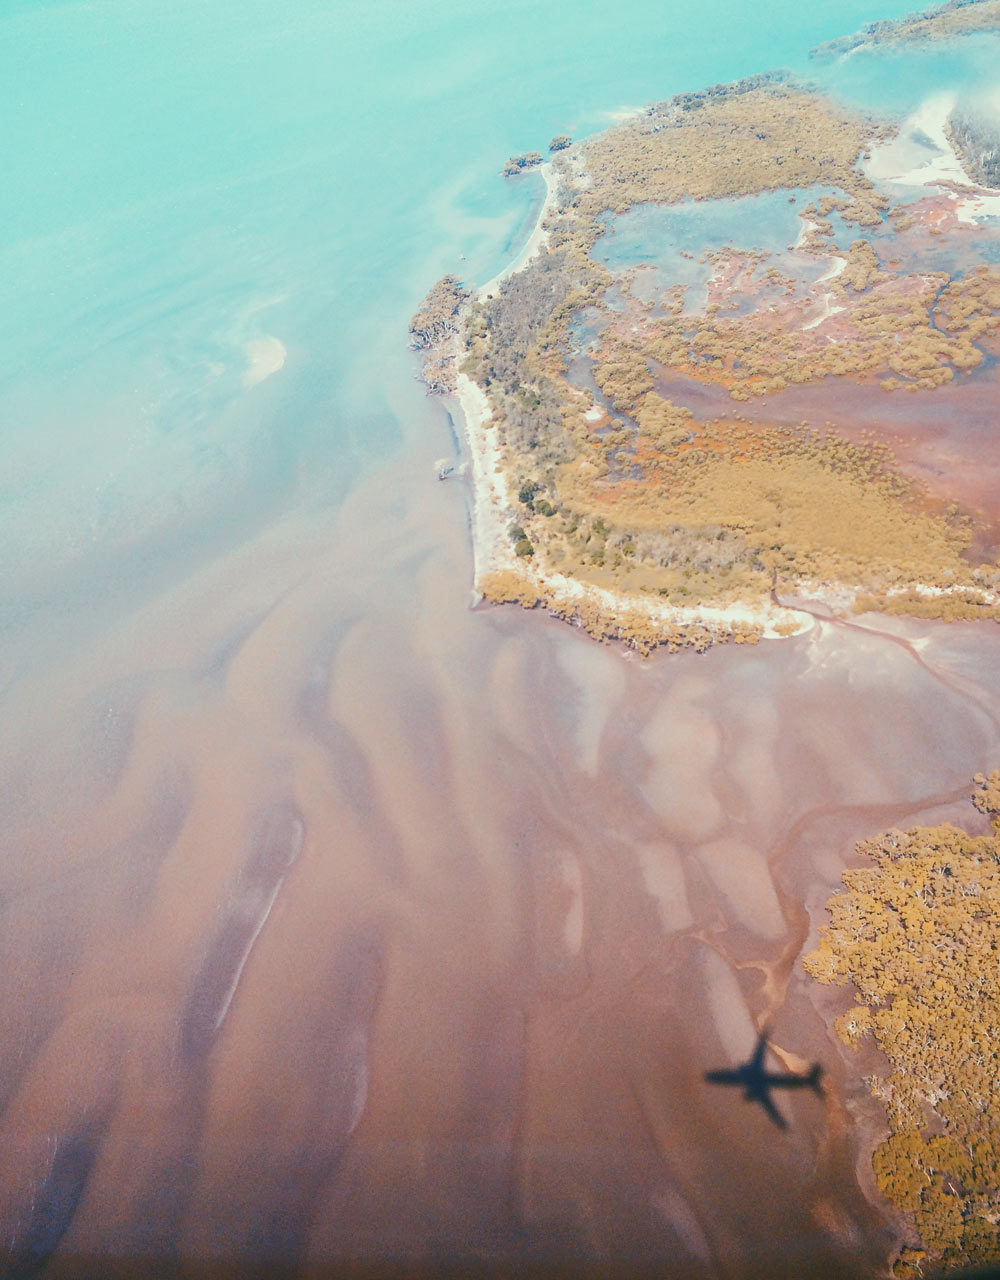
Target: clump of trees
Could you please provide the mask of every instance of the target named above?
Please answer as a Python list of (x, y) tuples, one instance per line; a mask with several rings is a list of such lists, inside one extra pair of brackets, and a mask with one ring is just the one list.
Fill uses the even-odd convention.
[(692, 441), (695, 435), (692, 410), (665, 399), (652, 390), (643, 399), (637, 415), (639, 429), (660, 451), (676, 453), (678, 446)]
[(527, 169), (538, 166), (542, 163), (542, 155), (536, 151), (531, 151), (519, 155), (510, 157), (507, 161), (502, 171), (502, 176), (506, 177), (515, 176)]
[[(853, 608), (856, 613), (876, 611), (887, 614), (952, 621), (976, 621), (989, 620), (1000, 622), (1000, 604), (997, 597), (1000, 592), (1000, 574), (991, 575), (993, 581), (956, 590), (923, 592), (913, 589), (887, 594), (862, 593), (856, 598)], [(981, 572), (973, 577), (986, 577)]]
[(410, 347), (423, 353), (422, 379), (431, 393), (447, 393), (455, 388), (455, 373), (453, 351), (448, 349), (450, 342), (460, 336), (462, 311), (472, 295), (456, 276), (448, 274), (441, 278), (426, 295), (409, 325)]
[(578, 395), (565, 379), (568, 320), (600, 297), (611, 277), (589, 257), (590, 240), (575, 227), (569, 216), (561, 242), (533, 258), (526, 267), (503, 282), (498, 292), (471, 312), (467, 341), (469, 355), (462, 368), (486, 390), (493, 404), (498, 428), (515, 471), (515, 488), (534, 483), (537, 491), (554, 492), (557, 468), (578, 455), (581, 428), (574, 402)]
[[(853, 445), (833, 432), (722, 421), (713, 423), (682, 416), (654, 392), (650, 415), (640, 406), (633, 461), (640, 474), (592, 478), (565, 468), (559, 480), (562, 504), (581, 518), (572, 537), (577, 543), (588, 536), (583, 518), (599, 516), (613, 527), (636, 537), (636, 559), (650, 565), (669, 566), (672, 574), (654, 580), (680, 594), (686, 588), (707, 598), (731, 590), (765, 592), (775, 571), (784, 585), (804, 579), (847, 582), (884, 590), (916, 582), (971, 580), (972, 574), (961, 556), (971, 533), (957, 508), (934, 514), (924, 509), (910, 483), (897, 471), (887, 450), (870, 442)], [(668, 537), (679, 557), (663, 560), (654, 550), (663, 544), (646, 534)], [(667, 440), (646, 437), (643, 424), (650, 420), (663, 422)]]
[(593, 377), (607, 400), (620, 412), (633, 413), (642, 399), (652, 390), (653, 382), (645, 354), (640, 343), (627, 340), (612, 334), (606, 334), (604, 346), (592, 366)]
[(472, 358), (466, 367), (487, 391), (495, 407), (504, 442), (514, 452), (524, 473), (520, 483), (536, 480), (575, 453), (564, 426), (565, 387), (560, 375), (563, 362), (559, 349), (561, 335), (556, 317), (572, 309), (579, 293), (587, 288), (588, 267), (576, 261), (567, 247), (538, 255), (527, 267), (504, 282), (498, 293), (484, 304), (480, 340), (469, 347)]
[(418, 350), (425, 350), (438, 345), (443, 341), (459, 332), (459, 314), (463, 305), (472, 295), (454, 275), (448, 274), (441, 278), (428, 292), (409, 325), (410, 346)]
[(862, 292), (881, 282), (888, 277), (881, 271), (878, 258), (870, 243), (862, 239), (858, 239), (851, 244), (846, 258), (845, 267), (837, 279), (842, 289), (850, 288), (857, 292)]
[(938, 327), (953, 335), (960, 335), (969, 343), (1000, 332), (1000, 271), (981, 263), (975, 270), (950, 282), (942, 291), (937, 301), (935, 312)]
[[(630, 310), (627, 323), (608, 328), (594, 360), (594, 377), (605, 396), (621, 412), (632, 413), (656, 376), (650, 361), (726, 387), (733, 399), (742, 401), (831, 376), (881, 375), (881, 388), (923, 390), (948, 385), (957, 373), (975, 369), (984, 359), (978, 344), (1000, 332), (1000, 272), (985, 265), (953, 280), (944, 272), (897, 278), (884, 269), (869, 241), (856, 240), (845, 254), (844, 271), (821, 287), (839, 296), (840, 330), (836, 343), (804, 322), (816, 300), (814, 294), (787, 306), (788, 325), (775, 326), (767, 291), (778, 282), (765, 271), (760, 278), (756, 303), (745, 315), (726, 315), (715, 305), (694, 316), (672, 307), (669, 314), (654, 316)], [(728, 251), (714, 256), (721, 268), (748, 255)]]
[(1000, 186), (1000, 120), (995, 116), (965, 112), (953, 112), (949, 120), (947, 130), (949, 138), (960, 157), (967, 173), (982, 185), (995, 188)]
[[(845, 223), (873, 227), (880, 226), (883, 220), (882, 214), (889, 209), (890, 201), (886, 197), (866, 187), (848, 197), (827, 193), (821, 196), (813, 206), (807, 206), (800, 215), (805, 218), (817, 217), (821, 220), (826, 218), (832, 212), (837, 212)], [(828, 235), (832, 230), (832, 224), (826, 223), (829, 228)]]
[(947, 1268), (1000, 1262), (1000, 970), (1000, 770), (975, 777), (974, 806), (991, 817), (992, 834), (973, 836), (952, 825), (888, 832), (857, 847), (869, 865), (843, 873), (845, 891), (829, 900), (830, 923), (822, 931), (818, 947), (803, 960), (807, 971), (821, 983), (853, 984), (860, 1002), (837, 1020), (837, 1035), (851, 1047), (870, 1035), (890, 1061), (890, 1074), (870, 1079), (871, 1090), (885, 1105), (890, 1133), (872, 1155), (879, 1188), (910, 1217), (923, 1249), (906, 1249), (896, 1264), (897, 1277), (918, 1275), (923, 1256)]

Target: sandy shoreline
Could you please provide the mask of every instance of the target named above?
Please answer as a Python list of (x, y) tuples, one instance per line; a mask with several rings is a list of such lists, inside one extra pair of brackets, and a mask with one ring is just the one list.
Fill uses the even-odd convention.
[(765, 596), (759, 603), (685, 607), (653, 600), (643, 595), (612, 591), (562, 574), (541, 572), (515, 555), (508, 530), (517, 517), (504, 472), (496, 430), (491, 425), (492, 412), (485, 392), (467, 374), (457, 373), (455, 395), (462, 413), (471, 482), (474, 577), (477, 584), (489, 573), (515, 572), (561, 610), (581, 605), (620, 616), (624, 622), (641, 617), (666, 630), (681, 627), (703, 627), (720, 634), (738, 630), (758, 630), (766, 639), (809, 631), (815, 622), (799, 611), (773, 605)]
[(469, 456), (473, 506), (472, 521), (475, 582), (479, 581), (483, 574), (516, 567), (516, 560), (511, 543), (506, 531), (513, 518), (505, 476), (501, 467), (496, 429), (490, 426), (492, 411), (487, 396), (480, 386), (465, 374), (460, 372), (456, 376), (456, 395), (465, 425), (464, 436)]

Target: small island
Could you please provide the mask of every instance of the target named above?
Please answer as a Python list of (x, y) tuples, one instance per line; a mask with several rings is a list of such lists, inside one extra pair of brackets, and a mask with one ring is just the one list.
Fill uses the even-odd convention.
[[(677, 96), (583, 142), (553, 138), (551, 161), (531, 152), (509, 161), (504, 173), (541, 172), (547, 193), (531, 243), (514, 268), (473, 293), (449, 276), (433, 288), (411, 327), (411, 342), (423, 351), (428, 389), (455, 395), (462, 409), (474, 483), (475, 584), (486, 600), (544, 607), (602, 638), (620, 639), (642, 651), (793, 635), (814, 621), (796, 602), (941, 617), (1000, 619), (999, 533), (974, 505), (898, 455), (901, 433), (867, 426), (865, 404), (884, 405), (883, 397), (932, 396), (955, 407), (955, 431), (963, 429), (964, 387), (993, 367), (1000, 350), (1000, 272), (983, 253), (984, 239), (1000, 240), (988, 167), (965, 173), (946, 138), (948, 113), (923, 126), (938, 134), (953, 166), (911, 176), (893, 173), (900, 122), (861, 115), (781, 72)], [(614, 243), (636, 217), (694, 207), (733, 227), (725, 241), (664, 253), (665, 266), (614, 258)], [(977, 20), (995, 26), (994, 0), (957, 0), (913, 29)], [(763, 248), (768, 219), (791, 219), (787, 246)]]

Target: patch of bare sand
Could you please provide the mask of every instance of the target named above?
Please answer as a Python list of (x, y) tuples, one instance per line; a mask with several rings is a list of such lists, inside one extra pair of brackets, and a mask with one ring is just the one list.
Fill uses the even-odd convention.
[[(721, 735), (712, 714), (699, 703), (709, 690), (696, 676), (674, 682), (644, 729), (641, 741), (649, 754), (649, 771), (642, 788), (647, 802), (663, 821), (667, 829), (688, 840), (704, 839), (716, 832), (723, 821), (722, 809), (712, 792), (712, 780), (721, 749)], [(694, 795), (700, 799), (697, 805), (690, 804)]]
[(647, 891), (654, 899), (664, 930), (671, 933), (688, 928), (694, 919), (688, 899), (683, 863), (676, 849), (670, 844), (641, 844), (635, 847)]
[(785, 922), (764, 853), (744, 841), (728, 837), (699, 846), (696, 857), (726, 902), (729, 916), (744, 927), (766, 938), (778, 938), (785, 932)]

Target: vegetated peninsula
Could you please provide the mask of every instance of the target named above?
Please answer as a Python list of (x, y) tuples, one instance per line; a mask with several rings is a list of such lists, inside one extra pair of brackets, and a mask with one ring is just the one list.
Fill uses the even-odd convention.
[(807, 971), (822, 983), (853, 984), (861, 1003), (839, 1017), (835, 1028), (845, 1044), (854, 1047), (870, 1035), (890, 1062), (889, 1075), (869, 1079), (871, 1092), (885, 1104), (890, 1136), (875, 1149), (873, 1160), (878, 1186), (910, 1219), (920, 1241), (903, 1249), (893, 1271), (898, 1278), (918, 1277), (932, 1268), (1000, 1263), (1000, 1005), (1000, 771), (976, 777), (975, 807), (992, 817), (992, 835), (972, 836), (952, 825), (888, 832), (857, 847), (872, 865), (843, 873), (845, 891), (829, 900), (830, 924), (823, 929), (818, 947), (804, 961)]
[[(621, 638), (645, 652), (657, 644), (706, 646), (720, 639), (748, 641), (802, 630), (803, 617), (780, 600), (803, 595), (834, 604), (945, 616), (999, 618), (997, 546), (975, 511), (924, 484), (894, 456), (895, 439), (842, 418), (847, 389), (869, 397), (947, 397), (991, 368), (1000, 347), (1000, 273), (982, 254), (984, 240), (1000, 234), (979, 222), (987, 191), (955, 169), (920, 191), (882, 180), (899, 123), (863, 116), (780, 73), (675, 96), (582, 143), (561, 144), (541, 170), (548, 192), (530, 252), (511, 271), (472, 294), (451, 276), (435, 285), (410, 328), (412, 343), (423, 350), (428, 387), (454, 393), (462, 406), (472, 463), (477, 587), (489, 600), (542, 606), (602, 637)], [(638, 214), (680, 215), (693, 209), (730, 222), (731, 235), (687, 251), (653, 228), (644, 252), (612, 262), (615, 239)], [(769, 220), (789, 220), (788, 245), (761, 249)], [(929, 253), (947, 242), (955, 252), (929, 266)]]
[(1000, 29), (1000, 0), (950, 0), (946, 4), (910, 14), (899, 20), (886, 20), (869, 24), (853, 35), (839, 38), (818, 46), (811, 51), (810, 56), (821, 59), (841, 56), (862, 47), (882, 44), (942, 41), (956, 36), (990, 32)]

